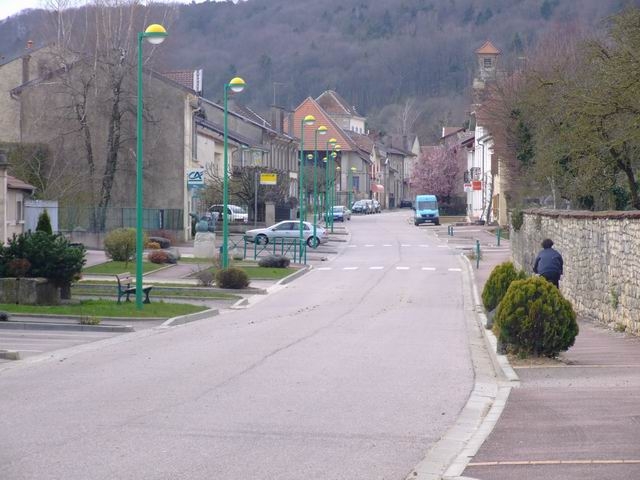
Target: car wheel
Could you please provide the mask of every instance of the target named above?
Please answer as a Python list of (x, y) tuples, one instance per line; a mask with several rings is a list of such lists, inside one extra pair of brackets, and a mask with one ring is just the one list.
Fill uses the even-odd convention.
[(307, 241), (307, 245), (312, 248), (316, 248), (314, 246), (314, 238), (316, 246), (320, 244), (319, 238), (311, 236), (313, 237), (309, 237)]
[(260, 245), (264, 245), (268, 244), (269, 240), (267, 236), (263, 234), (258, 234), (260, 235), (257, 235), (255, 240), (256, 244)]
[(421, 225), (418, 223), (420, 222), (415, 222), (414, 220), (414, 225), (417, 226)]
[(439, 220), (438, 220), (434, 222), (436, 226), (439, 226), (440, 224)]

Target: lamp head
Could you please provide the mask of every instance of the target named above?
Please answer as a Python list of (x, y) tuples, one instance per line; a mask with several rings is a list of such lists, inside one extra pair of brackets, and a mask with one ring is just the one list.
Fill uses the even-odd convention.
[(316, 118), (312, 115), (306, 115), (303, 120), (303, 124), (306, 126), (313, 126), (315, 123)]
[(338, 165), (336, 168), (337, 171), (340, 171), (341, 169), (340, 165), (339, 167)]
[(339, 151), (341, 150), (341, 146), (340, 144), (336, 144), (335, 146), (334, 144), (334, 149), (335, 151)]
[(326, 126), (322, 125), (317, 128), (316, 132), (321, 135), (325, 135), (326, 134), (328, 130)]
[(334, 138), (330, 138), (327, 143), (329, 143), (327, 144), (333, 148), (337, 143), (337, 140)]
[(349, 169), (353, 172), (355, 172), (357, 170), (356, 167), (352, 167)]
[(312, 160), (314, 158), (313, 154), (309, 153), (311, 154), (307, 154), (307, 158), (308, 160)]
[(242, 78), (238, 77), (233, 77), (235, 78), (231, 79), (228, 85), (232, 92), (237, 93), (239, 93), (243, 91), (245, 87), (246, 83), (245, 82)]
[(335, 151), (330, 154), (333, 159), (335, 159), (337, 157), (337, 153)]
[(143, 37), (147, 39), (148, 42), (154, 45), (160, 44), (164, 41), (167, 36), (167, 32), (163, 26), (159, 24), (152, 24), (147, 27), (143, 35)]
[(322, 161), (326, 163), (327, 162), (327, 158), (325, 155), (322, 159)]

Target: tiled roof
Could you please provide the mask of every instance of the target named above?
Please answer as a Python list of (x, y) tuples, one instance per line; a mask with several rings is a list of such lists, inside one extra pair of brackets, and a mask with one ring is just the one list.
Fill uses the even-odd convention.
[(443, 139), (459, 132), (463, 131), (465, 129), (462, 127), (443, 127), (443, 130), (441, 138)]
[(178, 83), (190, 89), (193, 89), (193, 82), (194, 70), (176, 70), (178, 71), (162, 72), (162, 76), (163, 75), (177, 83)]
[(238, 113), (244, 117), (251, 120), (256, 123), (270, 128), (274, 128), (269, 124), (271, 123), (248, 107), (234, 100), (229, 108)]
[(346, 114), (353, 116), (360, 116), (354, 106), (350, 106), (348, 102), (336, 92), (332, 90), (327, 90), (320, 95), (316, 100), (319, 105), (329, 114), (345, 115)]
[(486, 41), (482, 46), (475, 51), (476, 54), (495, 54), (497, 55), (501, 54), (501, 50), (495, 47), (490, 41)]
[(352, 131), (344, 131), (348, 135), (358, 148), (369, 154), (371, 154), (374, 148), (374, 141), (369, 136)]
[(342, 151), (356, 151), (357, 147), (348, 135), (339, 127), (313, 98), (308, 97), (293, 111), (293, 128), (290, 129), (295, 137), (300, 138), (301, 130), (301, 123), (303, 118), (308, 115), (313, 115), (316, 119), (315, 126), (304, 126), (304, 149), (309, 150), (313, 148), (315, 131), (320, 125), (326, 126), (328, 130), (326, 134), (318, 138), (319, 143), (318, 148), (326, 147), (326, 142), (331, 138), (335, 138), (340, 146)]
[(31, 192), (35, 191), (35, 187), (12, 176), (7, 175), (7, 184), (9, 188), (16, 190), (25, 190)]

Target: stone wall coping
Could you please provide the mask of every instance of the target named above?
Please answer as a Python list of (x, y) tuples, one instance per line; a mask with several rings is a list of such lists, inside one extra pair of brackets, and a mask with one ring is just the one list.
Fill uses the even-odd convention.
[(537, 215), (552, 218), (577, 218), (586, 219), (590, 218), (597, 219), (616, 219), (620, 220), (629, 219), (640, 219), (640, 210), (626, 211), (587, 211), (565, 210), (541, 209), (525, 209), (522, 213), (532, 215)]

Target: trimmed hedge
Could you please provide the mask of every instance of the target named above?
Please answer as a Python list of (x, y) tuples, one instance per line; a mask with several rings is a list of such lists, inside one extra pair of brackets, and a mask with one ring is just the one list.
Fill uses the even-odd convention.
[(285, 268), (289, 267), (290, 263), (290, 259), (288, 257), (279, 255), (269, 255), (269, 256), (261, 258), (258, 263), (259, 267), (281, 268)]
[(483, 305), (487, 311), (491, 311), (495, 309), (503, 298), (512, 281), (526, 279), (526, 274), (523, 270), (517, 271), (512, 262), (505, 262), (496, 266), (492, 271), (483, 288), (482, 297)]
[(569, 301), (565, 299), (557, 288), (542, 277), (531, 277), (524, 280), (516, 280), (512, 282), (497, 309), (494, 321), (493, 330), (499, 341), (514, 353), (521, 355), (529, 355), (553, 357), (557, 356), (559, 352), (565, 351), (572, 346), (579, 331), (575, 313)]

